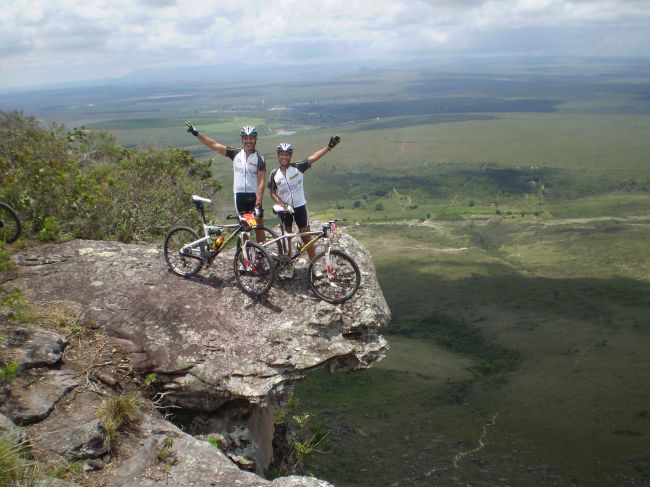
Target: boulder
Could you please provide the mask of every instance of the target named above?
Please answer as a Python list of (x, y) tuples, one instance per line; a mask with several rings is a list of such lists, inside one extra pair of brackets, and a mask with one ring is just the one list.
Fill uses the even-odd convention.
[(0, 412), (6, 415), (17, 425), (26, 425), (41, 421), (47, 417), (60, 399), (72, 389), (81, 383), (78, 377), (68, 372), (56, 370), (49, 370), (31, 369), (21, 373), (12, 385), (9, 398), (0, 405)]
[(38, 439), (39, 446), (44, 449), (56, 453), (69, 461), (87, 459), (100, 457), (108, 453), (108, 449), (105, 444), (105, 434), (99, 420), (95, 419), (82, 424), (77, 424), (73, 423), (64, 428), (44, 433)]
[(0, 325), (0, 356), (4, 362), (16, 362), (22, 368), (46, 367), (55, 364), (60, 361), (65, 347), (66, 340), (59, 334), (38, 328), (19, 326), (5, 323)]
[(3, 414), (0, 414), (0, 438), (10, 438), (12, 442), (18, 444), (25, 440), (24, 436), (22, 435), (20, 431), (16, 426), (13, 421)]
[(320, 480), (297, 476), (280, 478), (270, 482), (253, 473), (240, 470), (224, 453), (208, 442), (199, 440), (182, 431), (155, 413), (143, 412), (132, 427), (130, 438), (124, 441), (132, 443), (121, 449), (120, 469), (115, 468), (106, 474), (109, 485), (130, 486), (156, 486), (166, 482), (170, 485), (202, 487), (287, 487), (294, 486), (317, 487), (332, 487), (330, 483)]

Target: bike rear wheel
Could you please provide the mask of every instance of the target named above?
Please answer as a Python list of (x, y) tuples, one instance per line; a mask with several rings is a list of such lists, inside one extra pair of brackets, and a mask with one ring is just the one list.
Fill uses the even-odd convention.
[(332, 249), (329, 255), (329, 267), (327, 261), (327, 252), (318, 253), (308, 266), (308, 279), (310, 287), (316, 296), (325, 301), (334, 304), (339, 304), (347, 301), (352, 298), (359, 288), (361, 280), (361, 275), (358, 266), (351, 256), (339, 250)]
[(4, 241), (6, 243), (12, 243), (17, 240), (21, 233), (21, 223), (16, 212), (12, 207), (5, 203), (0, 203), (0, 241)]
[(165, 260), (170, 269), (176, 274), (182, 277), (191, 277), (197, 274), (201, 269), (203, 265), (202, 255), (205, 249), (205, 244), (201, 244), (189, 249), (185, 253), (180, 250), (186, 245), (199, 239), (198, 234), (192, 229), (188, 227), (176, 227), (169, 232), (165, 239), (164, 246), (164, 254)]
[(259, 297), (269, 291), (273, 284), (275, 279), (275, 269), (272, 259), (266, 250), (261, 246), (255, 243), (248, 241), (246, 245), (237, 249), (233, 263), (235, 276), (238, 283), (245, 292), (255, 297)]

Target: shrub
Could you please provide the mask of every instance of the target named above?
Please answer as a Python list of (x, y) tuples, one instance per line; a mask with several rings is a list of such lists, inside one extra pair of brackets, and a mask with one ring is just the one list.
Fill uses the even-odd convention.
[(19, 364), (16, 362), (10, 362), (0, 368), (0, 383), (4, 382), (9, 383), (13, 382), (17, 376), (19, 369)]
[(172, 449), (173, 445), (173, 438), (167, 435), (163, 441), (162, 446), (158, 450), (156, 454), (156, 458), (159, 463), (163, 463), (168, 468), (175, 464), (177, 461), (177, 457), (175, 453)]
[(210, 196), (221, 187), (219, 183), (211, 179), (206, 164), (198, 163), (188, 151), (170, 148), (160, 151), (151, 149), (144, 151), (131, 151), (113, 170), (111, 190), (113, 197), (101, 222), (104, 227), (104, 233), (113, 236), (121, 241), (145, 240), (153, 236), (162, 236), (175, 223), (197, 218), (189, 200), (189, 195), (196, 193)]
[(163, 150), (147, 149), (126, 149), (117, 145), (113, 136), (107, 133), (76, 129), (67, 132), (63, 126), (54, 124), (44, 129), (33, 117), (24, 116), (21, 112), (0, 112), (0, 198), (19, 210), (24, 224), (24, 232), (45, 241), (75, 237), (98, 239), (115, 239), (123, 241), (144, 240), (163, 235), (172, 224), (197, 218), (191, 210), (189, 195), (198, 193), (209, 196), (221, 188), (221, 184), (211, 178), (210, 163), (197, 161), (189, 151), (169, 148)]
[(287, 442), (284, 446), (284, 454), (272, 467), (266, 474), (271, 478), (294, 473), (300, 464), (309, 456), (321, 452), (318, 448), (326, 439), (328, 434), (321, 422), (314, 423), (309, 413), (299, 413), (299, 400), (292, 396), (283, 407), (275, 411), (274, 421), (277, 431), (285, 431), (285, 438), (280, 443)]
[(207, 440), (207, 442), (211, 445), (216, 448), (219, 448), (219, 439), (214, 436), (209, 436)]
[(61, 226), (57, 218), (52, 216), (49, 216), (44, 219), (43, 225), (39, 233), (39, 240), (44, 242), (48, 242), (57, 240), (61, 230)]
[(138, 390), (133, 392), (112, 397), (103, 401), (96, 409), (96, 416), (101, 421), (106, 432), (106, 440), (108, 448), (111, 449), (115, 442), (118, 430), (131, 422), (134, 414), (143, 404), (143, 400)]
[(5, 246), (4, 242), (0, 242), (0, 274), (14, 270), (16, 266), (10, 258), (9, 254), (5, 250)]

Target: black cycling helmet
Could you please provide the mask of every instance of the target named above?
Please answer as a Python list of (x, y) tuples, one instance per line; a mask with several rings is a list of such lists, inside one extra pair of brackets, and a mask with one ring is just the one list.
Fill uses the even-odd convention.
[(292, 154), (293, 152), (293, 148), (291, 144), (290, 143), (282, 142), (276, 148), (278, 153), (283, 152), (287, 152), (285, 153)]

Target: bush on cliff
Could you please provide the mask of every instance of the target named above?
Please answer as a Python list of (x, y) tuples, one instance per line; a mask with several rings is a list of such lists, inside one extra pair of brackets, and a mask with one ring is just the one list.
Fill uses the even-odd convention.
[(194, 218), (188, 198), (193, 193), (211, 195), (221, 188), (221, 184), (211, 178), (210, 163), (197, 161), (188, 151), (171, 147), (161, 150), (150, 148), (125, 148), (118, 145), (111, 134), (80, 129), (66, 130), (62, 125), (54, 124), (44, 128), (35, 118), (15, 112), (0, 112), (0, 199), (9, 203), (19, 212), (27, 235), (48, 240), (64, 238), (114, 239), (122, 241), (149, 240), (163, 235), (169, 227), (176, 223)]

